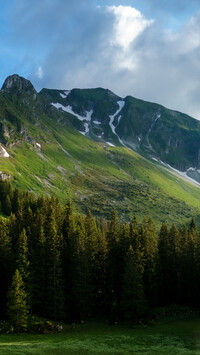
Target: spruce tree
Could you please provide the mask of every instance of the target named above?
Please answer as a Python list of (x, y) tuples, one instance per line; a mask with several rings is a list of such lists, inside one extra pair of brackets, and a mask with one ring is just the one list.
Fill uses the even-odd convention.
[(10, 197), (8, 194), (5, 199), (5, 201), (2, 207), (3, 207), (3, 212), (8, 216), (10, 215), (12, 211), (12, 207)]
[(22, 277), (25, 284), (26, 284), (29, 274), (29, 265), (30, 263), (28, 259), (28, 243), (27, 238), (26, 231), (24, 228), (22, 232), (19, 236), (17, 248), (17, 255), (16, 266), (20, 273)]
[(19, 189), (16, 188), (14, 191), (13, 195), (12, 204), (12, 209), (13, 213), (15, 213), (16, 214), (19, 208), (20, 204), (20, 194)]
[(106, 316), (106, 310), (105, 306), (106, 302), (106, 275), (107, 247), (107, 242), (105, 232), (105, 228), (101, 228), (99, 225), (98, 240), (97, 249), (98, 251), (95, 258), (94, 262), (95, 274), (94, 284), (95, 298), (95, 314), (105, 314)]
[(64, 314), (64, 304), (63, 281), (63, 277), (61, 259), (61, 246), (63, 243), (63, 239), (62, 235), (58, 235), (58, 231), (56, 222), (54, 216), (54, 210), (51, 205), (49, 209), (49, 214), (47, 217), (47, 221), (45, 230), (46, 242), (45, 240), (46, 251), (45, 255), (46, 259), (46, 296), (45, 300), (46, 306), (46, 316), (55, 320), (62, 319)]
[(136, 263), (134, 254), (132, 246), (130, 246), (128, 251), (126, 255), (124, 271), (122, 287), (121, 304), (121, 310), (124, 318), (130, 320), (136, 320), (140, 318), (145, 316), (147, 311), (147, 305), (144, 294), (143, 289), (143, 284), (140, 272)]
[(27, 296), (25, 291), (24, 286), (23, 280), (18, 269), (17, 268), (13, 277), (11, 285), (8, 292), (8, 301), (7, 306), (9, 319), (12, 324), (16, 329), (20, 329), (22, 327), (26, 327), (27, 325), (28, 313), (27, 300)]
[(170, 266), (168, 262), (169, 244), (169, 231), (168, 227), (166, 223), (163, 223), (160, 230), (158, 244), (158, 260), (157, 271), (158, 279), (157, 277), (158, 287), (158, 295), (159, 305), (164, 305), (166, 301), (168, 298), (168, 288), (169, 268)]
[(7, 222), (4, 218), (0, 218), (0, 271), (1, 269), (0, 276), (0, 315), (3, 319), (5, 316), (6, 305), (7, 297), (7, 293), (8, 285), (9, 285), (14, 271), (13, 268), (13, 257), (11, 245), (11, 241), (10, 237), (8, 233)]
[(121, 272), (119, 265), (119, 259), (120, 253), (119, 246), (121, 227), (118, 216), (116, 210), (113, 210), (112, 217), (110, 223), (109, 222), (106, 238), (107, 236), (107, 245), (108, 249), (107, 258), (107, 274), (106, 281), (107, 291), (106, 289), (107, 296), (107, 300), (108, 308), (112, 310), (112, 317), (117, 317), (118, 310), (118, 306), (120, 294), (120, 288), (121, 288), (119, 275)]
[(143, 274), (144, 290), (146, 296), (149, 300), (150, 305), (154, 305), (156, 301), (156, 295), (157, 291), (156, 286), (156, 272), (157, 268), (156, 267), (157, 263), (158, 251), (158, 237), (156, 231), (155, 226), (151, 218), (147, 219), (149, 220), (144, 219), (140, 228), (140, 232), (142, 249), (143, 254), (141, 259), (143, 264), (144, 270)]

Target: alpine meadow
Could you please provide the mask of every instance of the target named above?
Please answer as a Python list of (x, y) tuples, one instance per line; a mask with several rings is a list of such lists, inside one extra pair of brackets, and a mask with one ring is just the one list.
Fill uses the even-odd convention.
[(117, 0), (50, 1), (42, 0), (11, 0), (4, 2), (0, 0), (1, 54), (0, 59), (2, 84), (0, 93), (0, 354), (96, 355), (115, 354), (200, 355), (200, 111), (199, 90), (200, 17), (198, 0), (169, 0), (167, 4), (152, 0), (124, 0), (123, 4)]

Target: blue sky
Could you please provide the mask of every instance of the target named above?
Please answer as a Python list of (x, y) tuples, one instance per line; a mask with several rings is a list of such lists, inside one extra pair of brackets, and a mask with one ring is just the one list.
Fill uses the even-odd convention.
[(64, 89), (94, 87), (104, 87), (110, 89), (123, 98), (129, 94), (142, 99), (160, 103), (170, 108), (185, 112), (200, 119), (200, 4), (199, 0), (131, 0), (40, 0), (0, 0), (0, 48), (1, 84), (8, 75), (16, 73), (30, 79), (38, 91), (43, 87)]

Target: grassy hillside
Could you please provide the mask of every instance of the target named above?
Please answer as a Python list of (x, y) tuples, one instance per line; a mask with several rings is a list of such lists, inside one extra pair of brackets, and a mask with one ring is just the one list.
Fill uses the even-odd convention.
[(24, 142), (7, 149), (10, 154), (10, 158), (0, 158), (0, 170), (12, 175), (13, 185), (22, 189), (28, 189), (37, 194), (43, 193), (58, 196), (64, 203), (68, 197), (72, 197), (78, 211), (83, 212), (90, 208), (95, 215), (109, 217), (112, 209), (116, 207), (122, 219), (127, 219), (136, 214), (139, 218), (151, 215), (156, 222), (166, 220), (170, 223), (174, 221), (182, 223), (192, 216), (198, 216), (200, 212), (200, 190), (149, 162), (132, 151), (125, 148), (113, 148), (92, 142), (68, 126), (64, 130), (62, 126), (56, 125), (53, 134), (49, 133), (44, 141), (40, 136), (38, 128), (37, 140), (41, 146), (41, 150), (34, 144)]
[[(86, 212), (89, 207), (95, 216), (103, 216), (109, 218), (113, 208), (117, 209), (122, 220), (128, 220), (136, 214), (140, 219), (146, 216), (152, 216), (156, 223), (166, 220), (170, 222), (183, 223), (193, 216), (199, 219), (200, 211), (200, 189), (188, 183), (173, 175), (167, 170), (160, 169), (158, 165), (146, 160), (134, 152), (122, 146), (110, 147), (102, 142), (95, 142), (87, 138), (75, 130), (70, 123), (73, 116), (66, 112), (61, 111), (48, 104), (46, 100), (35, 92), (34, 88), (25, 82), (21, 84), (23, 78), (19, 78), (19, 90), (0, 90), (0, 133), (1, 141), (9, 154), (10, 158), (0, 157), (0, 170), (10, 176), (13, 185), (21, 189), (27, 189), (36, 194), (43, 194), (54, 195), (60, 198), (63, 203), (71, 196), (78, 212)], [(115, 112), (116, 98), (109, 91), (105, 94), (110, 96), (110, 104)], [(80, 95), (80, 90), (73, 90), (74, 100)], [(106, 90), (99, 89), (103, 101)], [(85, 90), (87, 100), (90, 90)], [(28, 87), (28, 91), (23, 91), (24, 86)]]
[[(43, 89), (39, 95), (44, 98), (50, 103), (59, 103), (65, 108), (70, 106), (73, 110), (74, 114), (80, 114), (84, 117), (86, 111), (93, 111), (91, 120), (88, 127), (87, 135), (94, 140), (103, 142), (108, 141), (118, 146), (122, 143), (145, 156), (150, 157), (155, 157), (184, 172), (191, 167), (196, 168), (200, 168), (199, 152), (200, 152), (200, 122), (185, 114), (168, 109), (158, 104), (145, 101), (128, 96), (123, 100), (108, 90), (100, 88), (95, 89), (75, 89), (65, 95), (65, 91)], [(116, 113), (119, 107), (118, 102), (123, 102), (123, 106), (114, 118), (113, 122), (115, 133), (110, 124), (110, 117)], [(75, 116), (71, 116), (70, 121), (76, 129)], [(100, 123), (95, 124), (96, 120)], [(200, 175), (197, 180), (200, 181)]]

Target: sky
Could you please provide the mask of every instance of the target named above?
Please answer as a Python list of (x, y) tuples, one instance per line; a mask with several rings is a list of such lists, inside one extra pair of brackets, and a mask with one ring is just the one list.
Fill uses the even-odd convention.
[(129, 95), (145, 100), (159, 103), (169, 108), (186, 113), (200, 120), (200, 0), (89, 0), (0, 0), (0, 77), (2, 85), (7, 75), (18, 74), (30, 80), (38, 91), (43, 87), (59, 89), (102, 87), (110, 89), (122, 98)]

